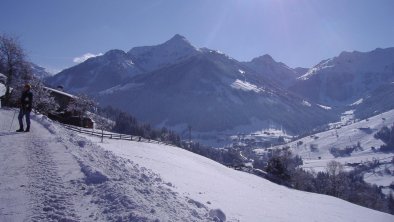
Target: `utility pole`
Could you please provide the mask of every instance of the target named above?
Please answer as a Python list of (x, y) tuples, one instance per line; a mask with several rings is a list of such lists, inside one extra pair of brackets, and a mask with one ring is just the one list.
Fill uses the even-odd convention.
[(189, 142), (191, 145), (191, 133), (192, 129), (191, 125), (188, 126), (189, 134)]

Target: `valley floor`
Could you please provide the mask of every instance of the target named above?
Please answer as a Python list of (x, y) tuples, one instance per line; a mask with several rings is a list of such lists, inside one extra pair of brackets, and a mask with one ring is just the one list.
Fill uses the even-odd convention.
[(259, 177), (230, 169), (213, 161), (176, 147), (131, 141), (109, 140), (100, 143), (99, 138), (78, 135), (65, 129), (42, 116), (33, 115), (31, 133), (14, 133), (17, 124), (15, 120), (9, 132), (13, 111), (0, 108), (0, 221), (185, 221), (211, 221), (215, 218), (224, 221), (331, 221), (394, 221), (394, 216), (355, 205), (345, 201), (332, 197), (293, 190), (277, 185)]

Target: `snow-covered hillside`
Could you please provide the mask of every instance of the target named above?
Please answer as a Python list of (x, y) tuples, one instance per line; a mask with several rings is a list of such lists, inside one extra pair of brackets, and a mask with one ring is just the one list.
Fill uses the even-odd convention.
[(87, 60), (73, 67), (66, 69), (59, 73), (51, 77), (46, 79), (46, 83), (54, 87), (62, 85), (66, 91), (74, 93), (83, 92), (92, 94), (96, 92), (110, 88), (142, 72), (134, 63), (132, 59), (122, 50), (110, 50), (103, 55), (87, 59)]
[(244, 62), (243, 64), (252, 69), (265, 78), (270, 80), (283, 87), (287, 87), (293, 83), (299, 75), (298, 75), (296, 71), (290, 68), (286, 65), (280, 62), (276, 62), (270, 55), (267, 54), (253, 59), (249, 62)]
[[(0, 221), (183, 221), (210, 221), (208, 208), (198, 208), (193, 201), (174, 192), (167, 183), (162, 180), (158, 174), (130, 160), (119, 157), (84, 138), (69, 132), (57, 125), (52, 124), (47, 118), (34, 115), (30, 133), (22, 133), (8, 132), (14, 111), (0, 110)], [(15, 120), (11, 131), (17, 128)], [(212, 216), (218, 212), (211, 211)]]
[[(321, 124), (325, 123), (327, 119), (333, 119), (328, 111), (315, 104), (304, 106), (303, 99), (288, 93), (282, 89), (275, 86), (269, 81), (264, 79), (262, 75), (223, 54), (214, 51), (204, 50), (197, 55), (191, 57), (177, 64), (171, 65), (152, 72), (139, 75), (134, 77), (129, 81), (99, 93), (98, 102), (103, 106), (110, 105), (130, 113), (141, 121), (147, 122), (156, 127), (166, 127), (181, 133), (185, 131), (190, 124), (193, 128), (194, 136), (205, 143), (207, 137), (217, 140), (218, 133), (229, 133), (233, 135), (237, 133), (248, 133), (265, 128), (268, 122), (272, 122), (284, 128), (293, 133), (309, 130)], [(255, 128), (256, 121), (265, 123)], [(245, 130), (239, 131), (239, 126)], [(195, 136), (205, 134), (209, 136)]]
[(50, 73), (44, 68), (33, 63), (30, 63), (31, 70), (33, 75), (36, 77), (40, 79), (44, 79), (49, 77), (53, 75)]
[[(77, 135), (43, 117), (34, 115), (30, 133), (19, 134), (7, 131), (14, 111), (0, 110), (0, 193), (0, 221), (62, 221), (210, 221), (215, 217), (224, 221), (373, 221), (394, 221), (394, 216), (355, 205), (339, 199), (327, 196), (293, 190), (273, 183), (253, 175), (233, 170), (210, 160), (176, 147), (127, 141), (106, 140), (100, 144), (98, 138)], [(12, 129), (17, 128), (15, 122)]]
[[(394, 153), (385, 153), (372, 151), (374, 148), (378, 149), (383, 143), (382, 141), (374, 138), (374, 135), (384, 126), (391, 126), (394, 122), (394, 110), (392, 110), (373, 117), (359, 121), (349, 125), (342, 126), (338, 125), (333, 129), (299, 139), (287, 144), (275, 147), (274, 148), (280, 148), (285, 146), (289, 146), (292, 152), (301, 156), (304, 163), (303, 167), (306, 169), (313, 169), (317, 171), (325, 171), (328, 162), (334, 160), (340, 162), (350, 168), (349, 164), (370, 161), (375, 159), (379, 160), (383, 163), (390, 163), (394, 155)], [(383, 186), (388, 186), (392, 182), (394, 182), (394, 176), (383, 173), (376, 173), (370, 172), (365, 175), (366, 181)], [(331, 148), (344, 149), (347, 147), (357, 147), (349, 156), (339, 157), (336, 158), (330, 151)], [(268, 152), (264, 149), (256, 149), (256, 153)], [(388, 164), (389, 169), (394, 170), (390, 164)]]
[(177, 34), (169, 40), (160, 45), (150, 46), (135, 47), (130, 50), (127, 54), (145, 71), (152, 71), (168, 65), (176, 63), (189, 57), (198, 54), (200, 50), (195, 47), (183, 36)]
[(381, 86), (394, 81), (394, 47), (382, 49), (378, 48), (369, 52), (360, 52), (356, 51), (350, 52), (343, 52), (336, 57), (325, 60), (310, 69), (307, 73), (300, 77), (290, 89), (315, 102), (326, 105), (346, 106), (362, 98), (366, 98), (374, 94), (374, 90), (379, 89)]

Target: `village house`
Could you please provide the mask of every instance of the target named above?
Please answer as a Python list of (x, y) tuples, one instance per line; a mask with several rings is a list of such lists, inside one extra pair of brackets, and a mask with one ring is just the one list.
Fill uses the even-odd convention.
[(67, 124), (78, 126), (81, 126), (81, 121), (82, 123), (82, 127), (89, 128), (94, 128), (94, 122), (91, 118), (87, 117), (83, 117), (82, 122), (81, 120), (78, 113), (68, 111), (67, 108), (71, 101), (72, 101), (77, 98), (76, 96), (68, 93), (64, 92), (62, 87), (57, 87), (57, 89), (54, 89), (49, 87), (45, 87), (45, 88), (50, 94), (54, 99), (55, 101), (59, 106), (58, 110), (54, 112), (49, 114), (48, 117), (52, 119), (62, 123)]

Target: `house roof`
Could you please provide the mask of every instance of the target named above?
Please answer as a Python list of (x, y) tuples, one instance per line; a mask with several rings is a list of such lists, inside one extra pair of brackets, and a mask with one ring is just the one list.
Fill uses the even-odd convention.
[(63, 95), (69, 97), (73, 98), (77, 98), (77, 96), (71, 94), (58, 90), (48, 87), (44, 87), (46, 90), (51, 91), (55, 93)]

